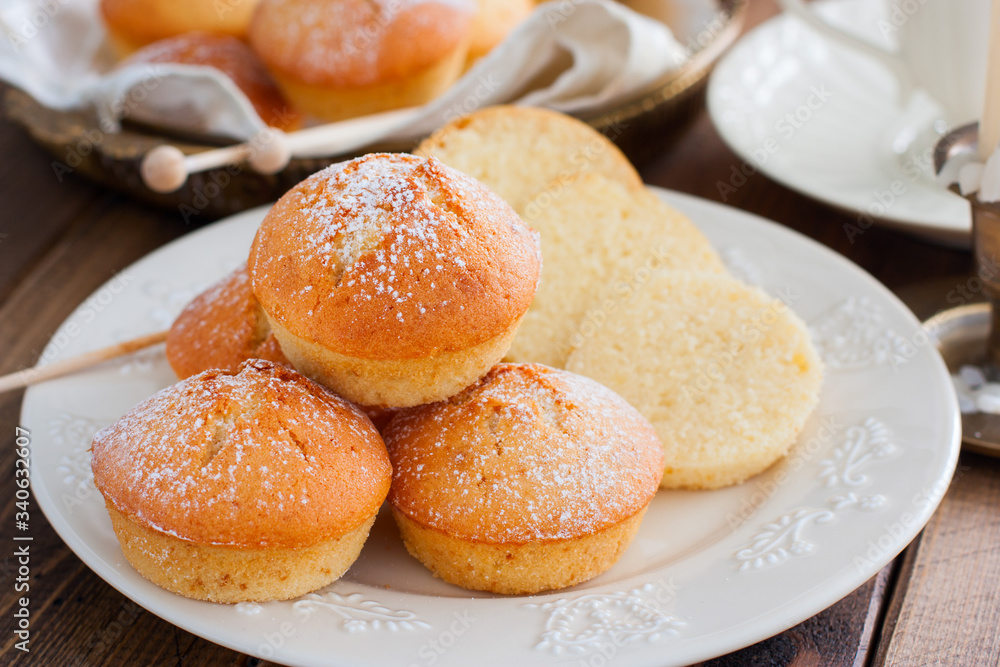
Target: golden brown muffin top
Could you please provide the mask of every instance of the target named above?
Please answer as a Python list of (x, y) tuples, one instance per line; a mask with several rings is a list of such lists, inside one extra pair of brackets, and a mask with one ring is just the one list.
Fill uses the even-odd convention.
[(296, 129), (301, 123), (301, 114), (292, 108), (259, 58), (247, 44), (232, 36), (196, 31), (156, 41), (140, 49), (121, 62), (122, 66), (138, 63), (168, 63), (214, 67), (228, 77), (247, 97), (260, 117), (267, 125), (285, 130)]
[(121, 513), (149, 528), (195, 543), (259, 548), (308, 546), (340, 535), (361, 525), (377, 511), (389, 488), (391, 470), (383, 442), (369, 420), (352, 405), (295, 372), (267, 361), (251, 360), (236, 373), (208, 371), (167, 388), (136, 406), (117, 422), (94, 437), (92, 465), (96, 487)]
[(144, 44), (190, 31), (202, 30), (242, 37), (259, 0), (227, 0), (223, 3), (203, 0), (101, 0), (100, 6), (101, 14), (108, 26), (129, 36), (133, 42)]
[(166, 356), (172, 368), (179, 378), (183, 379), (209, 369), (218, 369), (236, 371), (240, 364), (248, 359), (259, 358), (290, 366), (269, 328), (267, 321), (252, 291), (246, 265), (243, 265), (198, 296), (186, 306), (171, 326), (166, 342)]
[(651, 425), (618, 395), (588, 378), (536, 364), (498, 364), (478, 383), (446, 401), (401, 411), (383, 432), (395, 473), (388, 501), (414, 521), (458, 538), (488, 543), (520, 543), (581, 537), (623, 521), (645, 507), (655, 495), (663, 469), (662, 447)]
[(306, 84), (352, 87), (402, 80), (430, 67), (451, 53), (469, 39), (477, 5), (473, 0), (262, 0), (254, 15), (249, 31), (251, 44), (267, 65)]
[(504, 201), (477, 181), (436, 161), (403, 154), (372, 154), (319, 171), (299, 184), (277, 202), (260, 226), (250, 252), (249, 265), (253, 289), (267, 315), (294, 334), (343, 355), (369, 359), (409, 359), (464, 349), (486, 342), (507, 331), (529, 307), (538, 283), (542, 263), (536, 237)]

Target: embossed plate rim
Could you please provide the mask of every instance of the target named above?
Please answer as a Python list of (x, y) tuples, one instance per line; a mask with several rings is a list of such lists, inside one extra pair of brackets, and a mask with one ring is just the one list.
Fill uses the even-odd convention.
[[(25, 396), (21, 423), (33, 430), (32, 482), (36, 501), (67, 545), (103, 579), (148, 610), (189, 631), (237, 650), (294, 665), (345, 664), (505, 664), (542, 665), (559, 658), (573, 665), (612, 650), (616, 663), (633, 666), (685, 664), (723, 654), (776, 634), (821, 611), (865, 582), (909, 543), (932, 514), (954, 470), (959, 449), (960, 424), (957, 401), (947, 372), (934, 346), (922, 343), (920, 323), (888, 290), (843, 257), (797, 233), (753, 215), (679, 193), (653, 189), (696, 221), (726, 256), (741, 256), (742, 269), (775, 294), (784, 290), (796, 310), (818, 330), (829, 350), (844, 352), (844, 340), (868, 346), (864, 354), (849, 354), (828, 369), (820, 411), (787, 462), (749, 484), (777, 479), (781, 470), (801, 470), (746, 514), (690, 552), (644, 564), (644, 545), (636, 542), (616, 569), (587, 585), (530, 598), (460, 597), (465, 593), (430, 580), (437, 593), (423, 594), (372, 586), (347, 578), (299, 602), (226, 607), (179, 598), (144, 581), (123, 561), (97, 494), (86, 486), (84, 449), (88, 430), (117, 416), (88, 403), (94, 393), (142, 389), (144, 396), (170, 381), (163, 359), (151, 356), (34, 387)], [(238, 260), (264, 209), (251, 210), (187, 235), (142, 259), (96, 292), (70, 317), (50, 343), (58, 358), (154, 328), (196, 290), (195, 276), (218, 278)], [(660, 494), (639, 536), (659, 540), (669, 512), (748, 496), (755, 486), (709, 494)], [(67, 437), (50, 429), (54, 418), (83, 411), (89, 422), (63, 424), (81, 441), (75, 454)], [(93, 314), (115, 279), (124, 284), (100, 313)], [(870, 417), (888, 428), (863, 430)], [(833, 435), (823, 438), (827, 417)], [(93, 322), (80, 329), (81, 316)], [(65, 336), (74, 323), (80, 332)]]

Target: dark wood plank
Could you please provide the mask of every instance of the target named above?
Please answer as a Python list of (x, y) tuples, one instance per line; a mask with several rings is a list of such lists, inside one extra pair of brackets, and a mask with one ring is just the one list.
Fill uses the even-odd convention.
[(995, 631), (1000, 624), (1000, 598), (996, 595), (1000, 584), (1000, 514), (995, 510), (1000, 504), (1000, 460), (967, 453), (962, 455), (959, 469), (941, 505), (924, 530), (919, 544), (907, 557), (908, 578), (894, 594), (884, 635), (875, 660), (875, 665), (996, 665), (1000, 654), (1000, 635)]
[[(107, 195), (73, 174), (63, 175), (61, 182), (50, 165), (54, 159), (39, 149), (22, 129), (4, 118), (0, 112), (0, 155), (5, 156), (0, 162), (0, 199), (3, 203), (3, 211), (0, 215), (0, 303), (8, 295), (15, 284), (43, 255), (78, 217), (81, 211)], [(6, 87), (0, 82), (0, 101), (4, 96)]]

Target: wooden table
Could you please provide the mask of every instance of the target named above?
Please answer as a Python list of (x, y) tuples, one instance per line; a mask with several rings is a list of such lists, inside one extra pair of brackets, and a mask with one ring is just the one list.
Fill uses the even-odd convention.
[[(1000, 580), (1000, 461), (964, 453), (955, 482), (921, 536), (893, 563), (848, 597), (808, 621), (761, 643), (704, 664), (711, 665), (996, 665), (1000, 651), (998, 591)], [(84, 298), (115, 273), (148, 252), (190, 230), (176, 213), (156, 211), (70, 175), (58, 180), (50, 161), (17, 127), (0, 120), (0, 346), (0, 375), (32, 364), (55, 329)], [(6, 546), (0, 562), (0, 664), (63, 665), (260, 665), (264, 663), (213, 644), (166, 623), (125, 598), (94, 574), (67, 548), (33, 506), (32, 631), (31, 654), (25, 655), (13, 648), (16, 562)], [(842, 227), (854, 219), (795, 193), (757, 174), (734, 192), (728, 192), (725, 203), (780, 222), (842, 253), (881, 280), (924, 318), (972, 273), (970, 253), (928, 244), (904, 234), (875, 226), (851, 242)], [(642, 169), (646, 182), (721, 201), (718, 183), (729, 183), (732, 169), (743, 161), (724, 146), (703, 112), (683, 139)], [(0, 395), (0, 422), (3, 426), (0, 469), (9, 481), (14, 479), (14, 428), (18, 424), (22, 391)], [(5, 481), (0, 533), (4, 544), (10, 545), (14, 524), (13, 485)], [(752, 0), (748, 28), (777, 12), (772, 0)]]

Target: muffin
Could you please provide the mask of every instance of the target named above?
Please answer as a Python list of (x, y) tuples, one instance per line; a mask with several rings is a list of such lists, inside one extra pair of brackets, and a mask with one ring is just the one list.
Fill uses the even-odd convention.
[(213, 67), (226, 75), (247, 98), (265, 124), (286, 131), (296, 130), (302, 123), (302, 115), (291, 107), (258, 57), (245, 43), (234, 37), (203, 32), (191, 32), (160, 40), (141, 48), (123, 61), (122, 66), (137, 63), (170, 63)]
[(183, 379), (210, 369), (235, 371), (244, 361), (254, 358), (267, 360), (290, 366), (274, 336), (252, 290), (247, 265), (243, 265), (190, 302), (175, 320), (168, 333), (166, 343), (167, 360), (178, 377)]
[(258, 0), (150, 0), (101, 0), (100, 8), (110, 39), (119, 55), (123, 58), (143, 46), (162, 39), (194, 31), (201, 31), (237, 37), (245, 37)]
[(804, 323), (782, 302), (724, 275), (657, 270), (644, 285), (570, 355), (566, 368), (604, 383), (634, 405), (655, 427), (664, 446), (665, 466), (661, 485), (665, 488), (712, 489), (738, 483), (766, 469), (786, 454), (819, 401), (823, 367)]
[(557, 112), (531, 107), (495, 106), (479, 110), (450, 122), (425, 139), (414, 152), (422, 156), (434, 156), (446, 164), (481, 181), (504, 199), (521, 215), (531, 214), (535, 198), (542, 198), (558, 190), (562, 182), (580, 172), (594, 172), (632, 188), (642, 188), (642, 180), (630, 162), (609, 139), (581, 121)]
[(479, 8), (472, 25), (468, 59), (470, 64), (490, 51), (497, 45), (521, 22), (529, 16), (534, 9), (535, 5), (533, 0), (478, 0)]
[(724, 265), (708, 241), (686, 216), (664, 203), (651, 191), (627, 187), (598, 173), (584, 172), (569, 177), (544, 202), (545, 206), (530, 206), (523, 219), (540, 234), (545, 269), (536, 295), (506, 358), (511, 361), (540, 363), (563, 368), (571, 351), (581, 344), (594, 326), (617, 316), (620, 304), (643, 285), (655, 268), (666, 268), (725, 273)]
[(170, 591), (190, 598), (229, 603), (293, 598), (326, 585), (340, 577), (357, 558), (390, 484), (391, 470), (384, 445), (369, 420), (350, 404), (295, 372), (258, 359), (244, 364), (237, 373), (211, 370), (167, 388), (136, 406), (117, 422), (94, 436), (92, 464), (95, 484), (103, 496), (125, 557), (142, 576)]
[(300, 109), (330, 122), (396, 108), (421, 105), (439, 95), (460, 76), (466, 59), (476, 5), (474, 0), (262, 0), (250, 26), (250, 41), (289, 99)]
[(534, 295), (541, 269), (536, 238), (509, 206), (480, 183), (436, 161), (407, 155), (373, 154), (327, 168), (302, 182), (279, 200), (264, 219), (251, 247), (249, 267), (253, 289), (286, 356), (300, 371), (360, 405), (406, 407), (435, 401), (457, 393), (487, 372), (505, 354)]
[(654, 430), (639, 413), (607, 388), (580, 376), (534, 364), (500, 364), (475, 385), (449, 400), (400, 412), (384, 431), (394, 471), (389, 501), (407, 550), (441, 579), (464, 588), (508, 594), (527, 594), (569, 586), (589, 579), (608, 569), (621, 556), (637, 531), (646, 508), (656, 492), (662, 471), (662, 450)]

